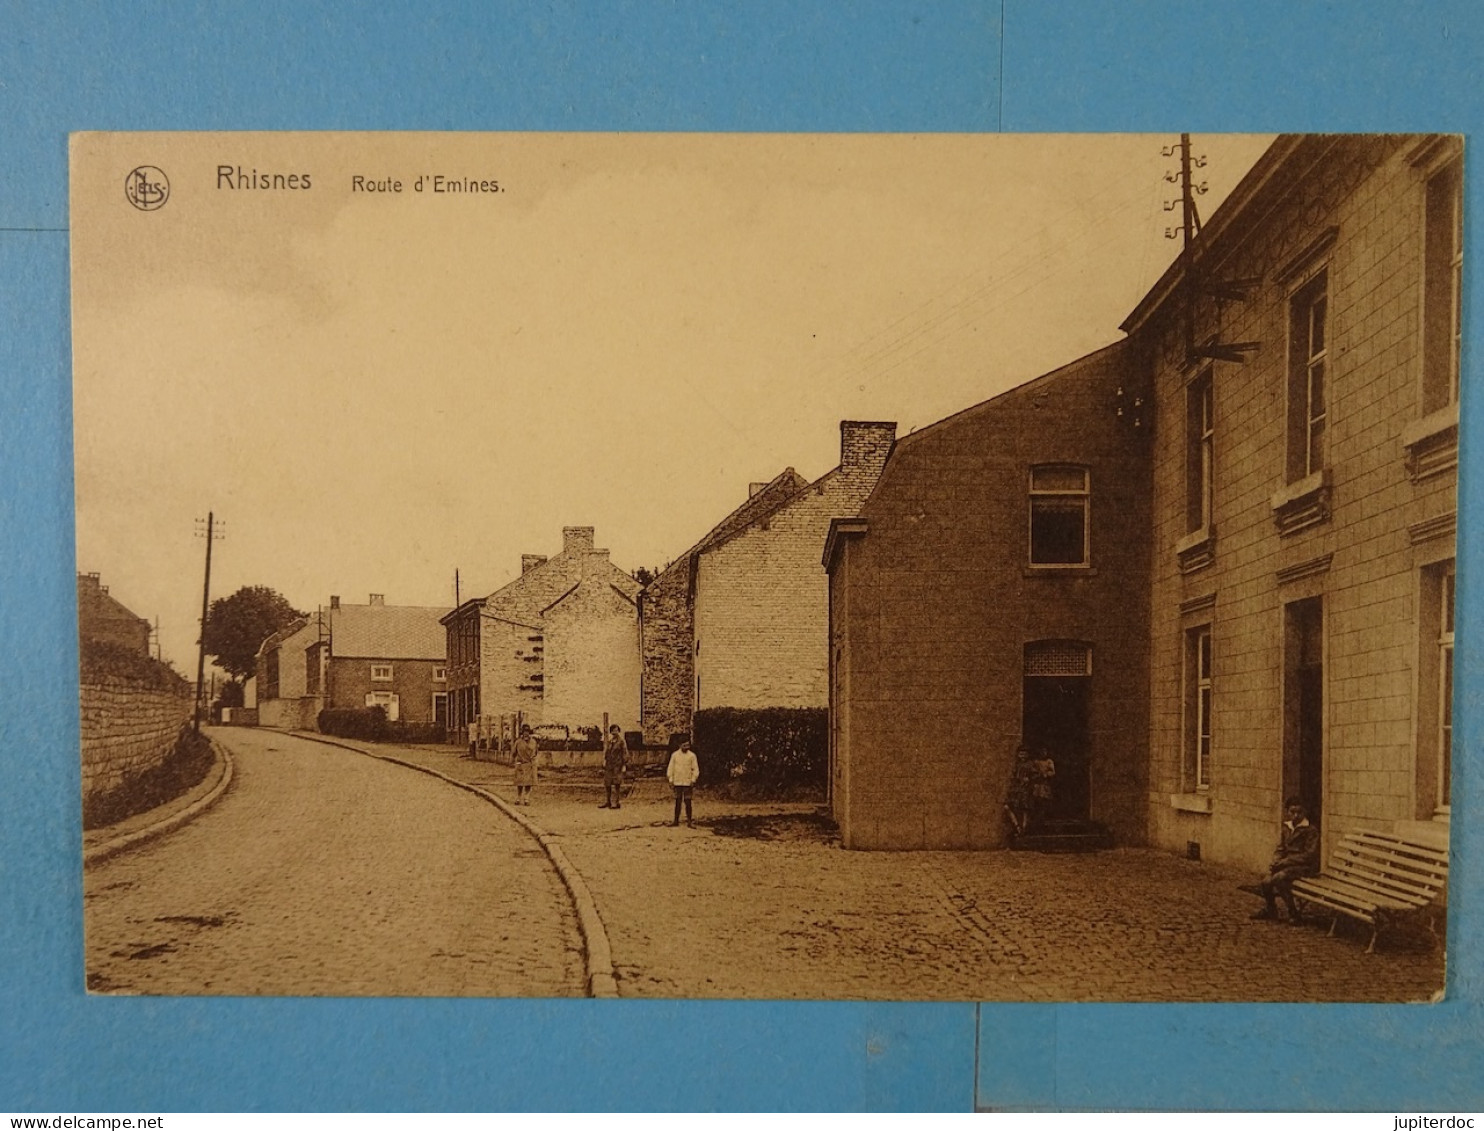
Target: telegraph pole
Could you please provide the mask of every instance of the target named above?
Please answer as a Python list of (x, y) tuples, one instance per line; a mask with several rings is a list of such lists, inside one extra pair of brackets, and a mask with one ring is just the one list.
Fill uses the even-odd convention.
[[(1219, 342), (1220, 302), (1246, 300), (1261, 280), (1255, 277), (1218, 279), (1209, 275), (1202, 264), (1203, 246), (1196, 242), (1203, 226), (1195, 198), (1208, 192), (1208, 182), (1195, 180), (1193, 170), (1205, 168), (1205, 155), (1192, 155), (1190, 133), (1181, 133), (1178, 145), (1163, 147), (1162, 156), (1180, 158), (1179, 172), (1166, 172), (1165, 181), (1180, 185), (1181, 199), (1165, 201), (1165, 212), (1181, 207), (1182, 225), (1165, 228), (1165, 237), (1172, 239), (1183, 234), (1181, 287), (1184, 293), (1183, 310), (1183, 330), (1187, 362), (1194, 363), (1204, 360), (1242, 362), (1248, 353), (1260, 347), (1256, 341)], [(1217, 299), (1218, 334), (1203, 342), (1198, 341), (1196, 331), (1196, 305), (1199, 298)]]
[(213, 541), (225, 538), (225, 532), (217, 530), (214, 521), (214, 512), (209, 512), (203, 528), (198, 518), (196, 535), (206, 539), (205, 569), (200, 636), (198, 655), (198, 667), (193, 728), (199, 734), (204, 680), (205, 636), (209, 611), (209, 599), (212, 547)]

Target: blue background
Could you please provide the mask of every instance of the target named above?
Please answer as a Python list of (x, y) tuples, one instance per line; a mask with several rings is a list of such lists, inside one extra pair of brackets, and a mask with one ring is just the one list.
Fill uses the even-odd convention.
[[(1471, 3), (1192, 3), (992, 2), (509, 3), (393, 2), (362, 12), (325, 0), (224, 5), (158, 0), (126, 4), (0, 2), (0, 767), (0, 1111), (86, 1111), (584, 1108), (950, 1108), (1479, 1109), (1483, 1106), (1479, 830), (1456, 821), (1448, 1002), (1437, 1006), (1096, 1006), (89, 998), (84, 992), (81, 946), (67, 239), (67, 133), (84, 129), (400, 129), (966, 131), (1472, 130), (1484, 107), (1484, 26)], [(1472, 813), (1480, 779), (1480, 526), (1465, 519), (1460, 535), (1462, 749), (1455, 767), (1455, 811)], [(1461, 510), (1473, 511), (1481, 467), (1472, 442), (1484, 405), (1467, 395)], [(1474, 259), (1468, 261), (1469, 331), (1482, 322)], [(1470, 178), (1470, 218), (1481, 196)]]

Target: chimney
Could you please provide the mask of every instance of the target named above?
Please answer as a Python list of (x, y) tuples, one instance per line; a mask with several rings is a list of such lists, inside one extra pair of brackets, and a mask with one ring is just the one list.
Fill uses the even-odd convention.
[(339, 595), (332, 595), (330, 598), (330, 608), (337, 611), (340, 607), (340, 599)]
[(385, 602), (384, 598), (384, 594), (370, 593), (368, 603), (371, 606), (384, 606)]
[(748, 497), (751, 498), (755, 496), (760, 492), (766, 488), (768, 484), (765, 482), (750, 482), (748, 490)]
[(532, 569), (544, 563), (547, 559), (546, 555), (532, 554), (523, 554), (521, 557), (521, 570), (522, 574), (528, 573)]
[(851, 421), (841, 421), (841, 450), (840, 467), (845, 473), (878, 477), (883, 469), (893, 445), (897, 424), (893, 422)]
[(589, 552), (594, 549), (595, 528), (589, 527), (563, 527), (563, 553), (572, 553)]

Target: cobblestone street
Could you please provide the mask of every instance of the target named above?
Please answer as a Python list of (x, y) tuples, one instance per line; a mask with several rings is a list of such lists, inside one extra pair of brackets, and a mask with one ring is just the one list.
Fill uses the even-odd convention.
[[(1443, 954), (1427, 935), (1395, 935), (1369, 956), (1355, 931), (1326, 938), (1326, 924), (1297, 929), (1247, 918), (1261, 904), (1235, 886), (1255, 878), (1243, 872), (1139, 848), (1080, 855), (995, 852), (868, 853), (842, 851), (812, 805), (748, 805), (696, 797), (697, 828), (670, 828), (670, 791), (661, 777), (642, 777), (620, 811), (597, 808), (603, 792), (595, 770), (544, 770), (526, 815), (554, 835), (589, 887), (609, 934), (621, 996), (1036, 1001), (1427, 1001), (1443, 987)], [(510, 768), (471, 760), (450, 748), (374, 748), (508, 797)]]
[(88, 868), (84, 874), (87, 986), (97, 992), (168, 994), (579, 996), (585, 991), (581, 940), (566, 892), (536, 840), (485, 801), (421, 774), (280, 732), (217, 728), (212, 738), (234, 754), (236, 778), (224, 799), (189, 825)]

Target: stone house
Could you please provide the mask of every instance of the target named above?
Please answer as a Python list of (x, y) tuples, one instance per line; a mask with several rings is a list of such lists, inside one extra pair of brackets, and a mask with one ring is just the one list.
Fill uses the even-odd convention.
[[(1281, 136), (1123, 324), (1127, 340), (899, 443), (875, 492), (852, 520), (835, 522), (826, 559), (832, 599), (832, 803), (850, 846), (987, 845), (1007, 776), (999, 769), (1016, 726), (1032, 725), (1033, 666), (1070, 664), (1072, 656), (1033, 658), (1032, 636), (1087, 644), (1089, 804), (1119, 839), (1251, 868), (1267, 863), (1286, 795), (1299, 795), (1319, 818), (1327, 850), (1351, 828), (1394, 830), (1446, 842), (1449, 811), (1461, 287), (1461, 143), (1452, 137), (1414, 136)], [(1035, 539), (1049, 501), (1052, 512), (1082, 510), (1090, 538), (1085, 577), (1036, 578)], [(1015, 504), (994, 532), (978, 513), (994, 504), (978, 484), (1010, 449), (1024, 462)], [(1058, 627), (1040, 603), (1008, 599), (1022, 583), (1061, 585), (1080, 595)], [(1069, 447), (1057, 455), (1015, 405), (1042, 390)], [(1064, 393), (1085, 380), (1100, 390), (1078, 410)], [(901, 762), (942, 785), (902, 785)], [(1018, 663), (1024, 683), (1020, 705), (1003, 697)], [(1104, 458), (1124, 467), (1122, 484), (1097, 469)], [(1096, 722), (1103, 694), (1113, 729)], [(1031, 462), (1057, 460), (1042, 479)], [(1144, 646), (1124, 637), (1144, 624)]]
[(893, 446), (896, 423), (841, 421), (841, 464), (780, 503), (712, 540), (695, 554), (693, 616), (694, 710), (708, 708), (827, 707), (828, 701), (828, 580), (818, 566), (832, 518), (855, 515), (875, 484)]
[(80, 639), (109, 643), (145, 655), (150, 654), (151, 623), (130, 610), (109, 593), (108, 587), (102, 584), (99, 572), (77, 573), (78, 622)]
[(371, 594), (367, 605), (346, 605), (335, 595), (309, 627), (316, 630), (316, 637), (305, 649), (305, 694), (318, 702), (318, 708), (344, 709), (383, 706), (390, 720), (421, 724), (445, 723), (448, 710), (446, 640), (440, 619), (449, 612), (446, 607), (387, 605), (382, 594)]
[(853, 848), (987, 848), (1006, 842), (1002, 810), (1016, 747), (1022, 741), (1051, 753), (1057, 765), (1056, 817), (1101, 822), (1123, 843), (1144, 838), (1149, 557), (1138, 532), (1147, 526), (1148, 445), (1119, 407), (1132, 360), (1121, 342), (897, 441), (878, 483), (853, 517), (833, 521), (824, 551), (830, 594), (830, 795), (844, 844)]
[(639, 721), (640, 660), (637, 603), (640, 583), (611, 563), (608, 550), (595, 548), (593, 527), (565, 527), (561, 552), (553, 556), (522, 555), (522, 575), (488, 596), (467, 601), (442, 617), (449, 663), (450, 730), (461, 735), (468, 724), (519, 714), (531, 725), (598, 726), (605, 715), (626, 729), (634, 729)]
[(793, 468), (787, 468), (770, 482), (749, 484), (749, 498), (664, 569), (639, 594), (639, 614), (641, 649), (641, 722), (646, 745), (667, 745), (672, 735), (690, 732), (695, 705), (695, 626), (694, 613), (699, 554), (742, 527), (767, 516), (809, 485)]

